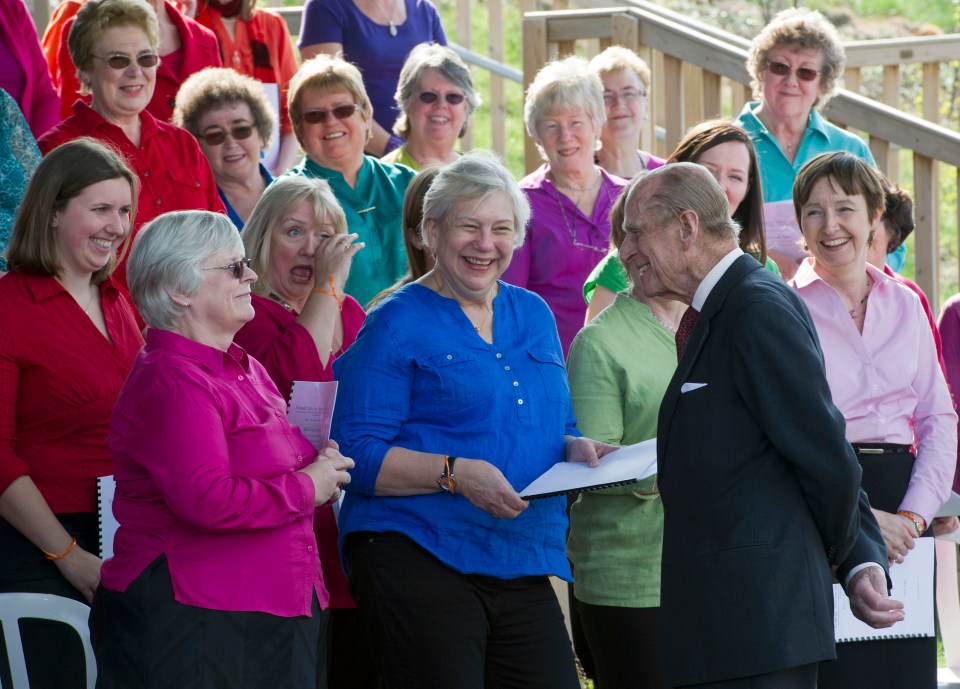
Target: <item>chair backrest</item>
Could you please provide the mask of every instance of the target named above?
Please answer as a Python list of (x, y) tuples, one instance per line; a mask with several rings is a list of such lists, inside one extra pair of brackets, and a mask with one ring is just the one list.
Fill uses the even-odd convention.
[(55, 595), (28, 593), (1, 593), (0, 598), (0, 622), (2, 626), (13, 684), (12, 689), (29, 689), (29, 684), (19, 628), (19, 620), (23, 618), (33, 618), (57, 621), (71, 626), (80, 636), (84, 649), (87, 684), (88, 689), (94, 689), (96, 681), (96, 664), (89, 637), (88, 620), (91, 608), (77, 601)]

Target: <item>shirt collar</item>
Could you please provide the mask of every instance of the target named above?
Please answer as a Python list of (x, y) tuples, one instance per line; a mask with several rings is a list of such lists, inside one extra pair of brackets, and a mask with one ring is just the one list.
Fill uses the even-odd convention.
[[(65, 289), (54, 276), (33, 274), (20, 271), (13, 272), (20, 277), (34, 302), (38, 303), (67, 293)], [(113, 279), (109, 277), (99, 285), (102, 294), (108, 294), (112, 297), (119, 293)]]
[(233, 342), (226, 352), (203, 344), (171, 331), (150, 327), (147, 331), (146, 344), (149, 349), (165, 349), (180, 355), (196, 360), (213, 374), (220, 374), (225, 365), (229, 365), (231, 361), (245, 371), (248, 370), (249, 359), (245, 351)]
[(695, 309), (699, 312), (702, 311), (704, 305), (709, 295), (721, 278), (729, 268), (744, 252), (737, 246), (717, 262), (704, 278), (695, 292), (691, 305)]
[[(105, 119), (87, 103), (78, 99), (71, 107), (78, 126), (81, 131), (92, 132), (101, 128), (116, 132), (126, 140), (126, 135), (121, 128)], [(156, 120), (147, 110), (143, 110), (139, 115), (141, 126), (141, 141), (156, 133), (159, 128)]]
[[(796, 289), (801, 290), (817, 282), (821, 282), (826, 285), (828, 284), (815, 271), (813, 267), (813, 258), (807, 257), (800, 265), (794, 277), (790, 282)], [(875, 287), (896, 280), (875, 267), (871, 263), (866, 263), (866, 271), (872, 282)]]

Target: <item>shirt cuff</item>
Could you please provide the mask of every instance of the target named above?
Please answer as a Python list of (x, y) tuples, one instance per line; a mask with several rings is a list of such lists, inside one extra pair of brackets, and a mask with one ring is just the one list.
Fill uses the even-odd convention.
[(867, 562), (856, 566), (849, 572), (844, 582), (844, 590), (846, 590), (855, 575), (866, 568), (877, 567), (883, 571), (883, 567), (881, 564), (874, 562)]

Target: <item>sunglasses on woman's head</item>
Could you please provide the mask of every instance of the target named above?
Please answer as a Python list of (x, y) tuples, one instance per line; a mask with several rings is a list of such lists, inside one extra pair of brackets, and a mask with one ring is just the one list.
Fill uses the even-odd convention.
[(122, 54), (114, 54), (106, 57), (94, 56), (104, 62), (111, 68), (117, 70), (125, 70), (134, 59), (141, 68), (151, 68), (157, 66), (161, 60), (156, 53), (145, 53), (139, 55), (135, 58)]
[(251, 258), (243, 258), (229, 264), (221, 266), (214, 266), (207, 268), (203, 268), (202, 270), (220, 269), (231, 270), (235, 278), (240, 279), (242, 278), (246, 268), (250, 267), (252, 260)]
[[(208, 146), (217, 146), (224, 143), (227, 136), (227, 132), (223, 130), (218, 130), (203, 134), (199, 134), (197, 138), (204, 141)], [(234, 140), (244, 140), (250, 137), (255, 129), (252, 125), (239, 125), (231, 129), (229, 133)]]
[(821, 72), (812, 68), (806, 67), (800, 67), (794, 70), (787, 64), (780, 62), (772, 61), (768, 63), (767, 68), (771, 73), (777, 76), (784, 77), (789, 75), (793, 70), (799, 80), (809, 82), (815, 80)]
[(356, 104), (349, 104), (335, 107), (329, 110), (312, 110), (303, 112), (302, 119), (309, 124), (321, 124), (326, 122), (328, 113), (338, 120), (344, 120), (348, 118), (361, 107)]
[[(418, 95), (419, 100), (426, 104), (432, 104), (438, 101), (440, 94), (430, 91), (421, 91)], [(463, 102), (465, 98), (464, 94), (455, 92), (450, 92), (443, 95), (444, 100), (451, 105), (458, 105)]]

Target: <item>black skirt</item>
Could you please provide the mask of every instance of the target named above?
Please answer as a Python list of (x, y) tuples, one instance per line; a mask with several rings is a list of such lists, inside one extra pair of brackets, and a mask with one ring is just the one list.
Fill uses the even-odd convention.
[(178, 603), (175, 599), (166, 558), (160, 555), (123, 593), (100, 587), (95, 596), (90, 622), (91, 638), (98, 663), (98, 689), (313, 689), (326, 685), (325, 635), (328, 615), (314, 598), (312, 616), (282, 617), (265, 613), (212, 610)]
[[(937, 689), (937, 650), (935, 637), (895, 639), (841, 643), (837, 644), (837, 661), (820, 663), (818, 689)], [(872, 507), (887, 512), (896, 513), (908, 486), (915, 459), (909, 452), (879, 455), (857, 455), (863, 471), (862, 486), (867, 493)]]

